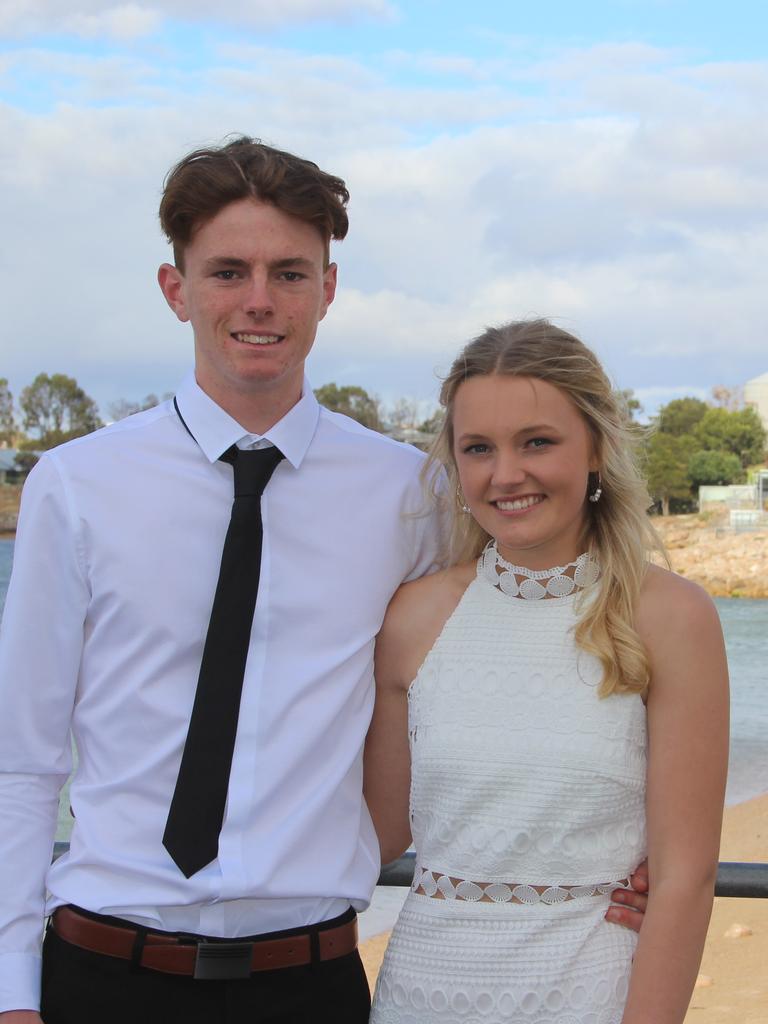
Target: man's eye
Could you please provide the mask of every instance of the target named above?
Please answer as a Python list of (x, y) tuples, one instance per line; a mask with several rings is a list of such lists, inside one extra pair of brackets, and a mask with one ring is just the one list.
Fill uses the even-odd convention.
[(238, 276), (236, 271), (229, 269), (227, 270), (222, 270), (215, 273), (214, 276), (218, 279), (226, 281), (234, 280)]
[(295, 282), (303, 279), (305, 275), (302, 274), (296, 271), (283, 271), (280, 276), (283, 280), (291, 282)]

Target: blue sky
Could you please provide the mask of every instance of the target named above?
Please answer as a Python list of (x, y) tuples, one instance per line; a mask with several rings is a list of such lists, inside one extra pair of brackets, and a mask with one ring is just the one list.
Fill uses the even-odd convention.
[(103, 3), (92, 0), (16, 0), (0, 8), (0, 186), (3, 199), (4, 305), (0, 368), (16, 395), (39, 371), (71, 373), (102, 404), (172, 390), (190, 363), (191, 338), (164, 306), (154, 280), (157, 265), (168, 256), (155, 216), (163, 174), (185, 151), (237, 131), (252, 134), (311, 158), (348, 180), (351, 234), (334, 252), (340, 267), (340, 293), (321, 329), (309, 368), (313, 382), (359, 383), (388, 402), (407, 396), (428, 405), (436, 393), (436, 379), (463, 342), (491, 323), (532, 315), (551, 316), (595, 347), (620, 387), (635, 389), (648, 411), (680, 393), (706, 396), (715, 384), (736, 386), (768, 370), (765, 318), (768, 253), (768, 158), (764, 122), (768, 105), (767, 4), (662, 0), (531, 4), (377, 0), (232, 0), (218, 10), (203, 0)]

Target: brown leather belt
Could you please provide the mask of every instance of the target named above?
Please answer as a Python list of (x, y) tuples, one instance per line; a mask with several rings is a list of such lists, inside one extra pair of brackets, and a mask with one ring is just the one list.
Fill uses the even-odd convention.
[(352, 953), (357, 948), (357, 918), (327, 929), (318, 928), (285, 937), (248, 941), (207, 940), (152, 931), (146, 931), (141, 942), (143, 929), (112, 924), (86, 916), (69, 906), (61, 906), (51, 917), (51, 929), (64, 941), (92, 952), (137, 962), (141, 967), (170, 974), (185, 975), (204, 980), (222, 980), (248, 977), (251, 973), (309, 964), (314, 960), (326, 961)]

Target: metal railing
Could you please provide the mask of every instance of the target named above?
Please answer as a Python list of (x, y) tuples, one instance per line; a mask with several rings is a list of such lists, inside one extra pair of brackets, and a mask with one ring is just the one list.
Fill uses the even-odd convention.
[[(721, 897), (748, 898), (768, 898), (768, 863), (719, 862), (715, 891), (715, 895)], [(415, 863), (415, 854), (409, 851), (395, 861), (383, 867), (377, 884), (384, 886), (397, 886), (410, 887), (413, 876)], [(69, 849), (69, 844), (65, 842), (55, 842), (53, 856), (54, 860)]]

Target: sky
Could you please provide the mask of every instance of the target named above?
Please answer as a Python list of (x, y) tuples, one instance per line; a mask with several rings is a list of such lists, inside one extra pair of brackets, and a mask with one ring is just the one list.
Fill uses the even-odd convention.
[(547, 316), (594, 347), (619, 388), (632, 388), (650, 416), (661, 403), (686, 394), (707, 398), (715, 385), (736, 387), (768, 370), (766, 318), (768, 258), (768, 7), (763, 0), (583, 0), (458, 2), (433, 0), (227, 0), (141, 0), (115, 4), (83, 0), (2, 0), (0, 7), (0, 208), (2, 212), (0, 370), (16, 396), (39, 372), (70, 374), (106, 410), (111, 402), (173, 391), (192, 363), (191, 331), (170, 313), (156, 285), (156, 267), (170, 256), (156, 216), (165, 171), (186, 152), (243, 132), (306, 157), (345, 179), (351, 192), (349, 236), (333, 249), (341, 284), (321, 329), (308, 366), (311, 382), (361, 385), (387, 404), (408, 397), (428, 411), (443, 374), (462, 345), (489, 325), (532, 316)]

